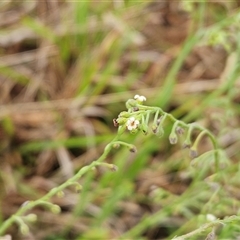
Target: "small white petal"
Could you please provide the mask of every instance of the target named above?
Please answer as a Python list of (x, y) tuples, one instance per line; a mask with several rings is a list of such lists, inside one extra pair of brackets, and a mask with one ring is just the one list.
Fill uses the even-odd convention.
[(139, 95), (135, 95), (134, 98), (135, 99), (137, 100), (140, 96)]
[(134, 117), (130, 117), (127, 121), (126, 126), (129, 131), (130, 131), (137, 128), (140, 122), (138, 121), (140, 120), (136, 120)]
[(215, 221), (217, 218), (212, 214), (207, 214), (206, 217), (208, 221)]
[(135, 95), (134, 98), (135, 99), (140, 102), (146, 101), (146, 97), (145, 96)]
[(127, 128), (130, 132), (133, 128), (131, 125), (128, 125)]
[(144, 96), (140, 96), (139, 99), (139, 101), (144, 102), (142, 101), (146, 101), (146, 97)]

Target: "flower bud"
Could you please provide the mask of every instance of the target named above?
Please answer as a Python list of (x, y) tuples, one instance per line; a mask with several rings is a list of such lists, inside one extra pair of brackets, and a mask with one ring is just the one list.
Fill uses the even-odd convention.
[(26, 216), (24, 216), (24, 219), (29, 222), (36, 222), (37, 220), (37, 215), (32, 213), (30, 214), (29, 214)]
[(141, 128), (142, 132), (146, 135), (148, 134), (148, 128), (147, 124), (141, 124)]
[(118, 149), (120, 146), (120, 144), (116, 143), (115, 142), (112, 146), (113, 148)]
[(50, 209), (52, 213), (59, 214), (61, 211), (61, 209), (59, 205), (53, 204)]
[(122, 111), (118, 116), (118, 117), (129, 118), (131, 115), (132, 114), (126, 111)]
[(79, 193), (82, 191), (82, 185), (78, 184), (80, 183), (75, 182), (75, 190), (78, 194)]
[(157, 124), (153, 124), (152, 127), (152, 131), (155, 135), (156, 134), (158, 127), (158, 125)]
[(141, 103), (145, 101), (146, 101), (146, 97), (145, 96), (135, 95), (134, 98), (136, 100), (140, 103)]
[(137, 101), (133, 99), (129, 99), (126, 103), (126, 108), (129, 109), (130, 109), (137, 106), (138, 102)]
[(116, 122), (117, 126), (125, 124), (127, 122), (127, 118), (122, 117), (118, 117), (116, 120)]
[(60, 198), (63, 198), (65, 194), (64, 193), (63, 191), (58, 191), (56, 195)]
[(21, 223), (20, 228), (20, 232), (24, 235), (28, 235), (30, 231), (29, 232), (29, 228), (25, 223)]

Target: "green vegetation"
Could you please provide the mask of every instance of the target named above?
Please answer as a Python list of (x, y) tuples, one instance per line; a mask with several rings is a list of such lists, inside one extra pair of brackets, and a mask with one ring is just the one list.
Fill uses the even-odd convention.
[(1, 154), (0, 185), (1, 189), (0, 236), (8, 234), (14, 239), (23, 239), (32, 234), (37, 239), (179, 239), (237, 239), (240, 235), (239, 167), (240, 147), (239, 119), (240, 113), (239, 103), (240, 45), (239, 31), (240, 11), (237, 1), (226, 2), (150, 1), (64, 1), (34, 2), (30, 4), (26, 1), (1, 3), (0, 19), (4, 19), (0, 36), (0, 82), (1, 86), (0, 127), (0, 148)]

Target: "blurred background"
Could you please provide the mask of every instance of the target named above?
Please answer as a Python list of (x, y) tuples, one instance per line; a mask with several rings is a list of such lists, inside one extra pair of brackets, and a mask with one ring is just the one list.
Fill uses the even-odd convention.
[[(125, 107), (125, 102), (136, 94), (147, 96), (147, 105), (158, 106), (187, 123), (196, 122), (209, 129), (215, 134), (221, 148), (221, 169), (216, 172), (211, 152), (212, 146), (207, 138), (202, 141), (198, 150), (203, 157), (193, 164), (187, 149), (182, 149), (181, 145), (184, 139), (174, 146), (170, 145), (168, 138), (172, 123), (166, 124), (164, 136), (160, 139), (151, 133), (146, 136), (141, 134), (133, 135), (126, 132), (121, 140), (136, 145), (138, 153), (131, 153), (126, 149), (112, 150), (106, 161), (118, 165), (119, 171), (113, 173), (101, 167), (85, 175), (79, 182), (84, 188), (80, 194), (71, 188), (65, 189), (63, 197), (54, 197), (51, 201), (61, 207), (62, 211), (58, 216), (41, 207), (32, 210), (38, 217), (37, 222), (30, 224), (30, 235), (22, 236), (15, 224), (6, 232), (14, 239), (121, 239), (169, 239), (196, 229), (207, 221), (205, 217), (208, 212), (219, 218), (239, 213), (239, 148), (240, 133), (239, 129), (240, 99), (239, 60), (240, 54), (239, 1), (138, 1), (134, 0), (82, 1), (46, 0), (19, 1), (7, 0), (0, 3), (0, 186), (0, 222), (14, 214), (24, 201), (37, 199), (72, 176), (82, 167), (97, 159), (102, 153), (105, 146), (115, 136), (117, 131), (112, 122)], [(236, 239), (240, 237), (240, 229), (237, 223), (217, 230), (218, 239)]]

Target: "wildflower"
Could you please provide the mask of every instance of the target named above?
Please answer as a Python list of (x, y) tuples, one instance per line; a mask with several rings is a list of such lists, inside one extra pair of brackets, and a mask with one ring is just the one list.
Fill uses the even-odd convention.
[(146, 97), (144, 96), (136, 95), (135, 94), (134, 99), (140, 102), (146, 101)]
[(137, 129), (138, 125), (140, 124), (139, 120), (135, 119), (134, 117), (130, 117), (127, 121), (126, 125), (128, 130), (131, 131), (135, 129)]
[(212, 214), (207, 214), (206, 216), (207, 220), (211, 222), (211, 221), (215, 221), (217, 219), (216, 216), (215, 216)]

